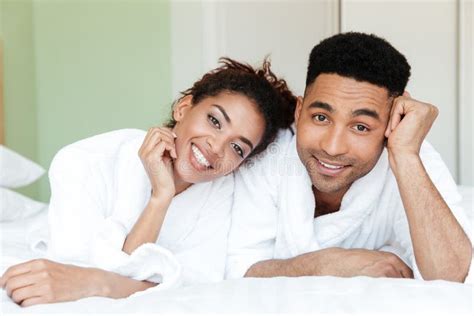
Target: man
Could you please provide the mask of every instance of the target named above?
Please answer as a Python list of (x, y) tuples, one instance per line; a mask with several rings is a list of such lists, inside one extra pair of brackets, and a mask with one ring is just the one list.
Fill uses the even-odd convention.
[(227, 278), (248, 277), (298, 276), (307, 275), (415, 277), (427, 280), (438, 279), (463, 282), (468, 274), (472, 256), (472, 247), (466, 230), (468, 224), (461, 209), (456, 205), (460, 200), (455, 183), (438, 153), (424, 140), (438, 114), (436, 107), (413, 99), (405, 90), (410, 74), (410, 67), (404, 56), (384, 40), (373, 35), (357, 33), (345, 33), (328, 38), (313, 48), (310, 56), (304, 98), (299, 98), (295, 116), (296, 136), (289, 132), (281, 133), (273, 146), (264, 155), (237, 172), (232, 224), (229, 240)]

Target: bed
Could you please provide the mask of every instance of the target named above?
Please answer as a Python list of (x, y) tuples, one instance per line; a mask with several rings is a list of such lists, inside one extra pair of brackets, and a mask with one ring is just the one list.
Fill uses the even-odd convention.
[[(1, 315), (23, 313), (33, 314), (46, 313), (60, 313), (64, 312), (87, 313), (92, 311), (96, 313), (193, 313), (197, 312), (216, 313), (327, 313), (435, 313), (455, 315), (460, 314), (473, 314), (473, 284), (460, 284), (443, 281), (434, 281), (426, 282), (414, 280), (360, 277), (350, 278), (324, 277), (311, 277), (289, 278), (260, 279), (254, 278), (226, 281), (218, 283), (197, 285), (181, 288), (148, 293), (119, 300), (95, 297), (72, 302), (33, 306), (28, 308), (22, 308), (13, 303), (6, 295), (5, 291), (0, 291)], [(47, 226), (47, 206), (33, 215), (19, 220), (0, 223), (2, 253), (0, 267), (2, 273), (10, 265), (40, 256), (42, 248), (41, 242), (31, 248), (31, 239), (40, 240)], [(474, 188), (468, 187), (459, 187), (464, 199), (464, 206), (472, 222)]]

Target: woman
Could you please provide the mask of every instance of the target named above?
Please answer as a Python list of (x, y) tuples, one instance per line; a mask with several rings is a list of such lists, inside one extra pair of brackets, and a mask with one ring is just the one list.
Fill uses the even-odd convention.
[(52, 192), (49, 214), (51, 240), (49, 246), (49, 257), (64, 263), (41, 259), (10, 267), (2, 277), (0, 283), (14, 301), (24, 306), (51, 302), (68, 301), (90, 296), (125, 297), (148, 288), (161, 289), (182, 284), (223, 280), (233, 189), (233, 171), (248, 158), (262, 152), (275, 137), (279, 129), (290, 127), (296, 100), (284, 81), (279, 79), (270, 71), (270, 63), (265, 61), (259, 70), (229, 59), (222, 59), (222, 66), (206, 74), (175, 103), (171, 120), (165, 128), (151, 128), (147, 134), (138, 130), (121, 130), (96, 136), (65, 147), (54, 158), (49, 173)]

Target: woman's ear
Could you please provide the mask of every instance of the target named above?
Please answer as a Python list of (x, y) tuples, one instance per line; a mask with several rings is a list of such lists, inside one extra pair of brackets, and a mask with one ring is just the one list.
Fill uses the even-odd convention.
[(192, 106), (192, 95), (188, 95), (180, 99), (175, 105), (173, 111), (173, 119), (177, 122), (181, 122), (184, 117), (188, 111)]

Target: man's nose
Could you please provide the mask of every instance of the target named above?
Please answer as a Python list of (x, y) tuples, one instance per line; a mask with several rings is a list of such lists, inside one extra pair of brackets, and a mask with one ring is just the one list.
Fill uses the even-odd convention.
[(345, 154), (348, 152), (348, 141), (347, 136), (344, 128), (336, 127), (332, 127), (324, 134), (321, 144), (321, 149), (325, 151), (328, 155), (333, 156), (337, 156)]

